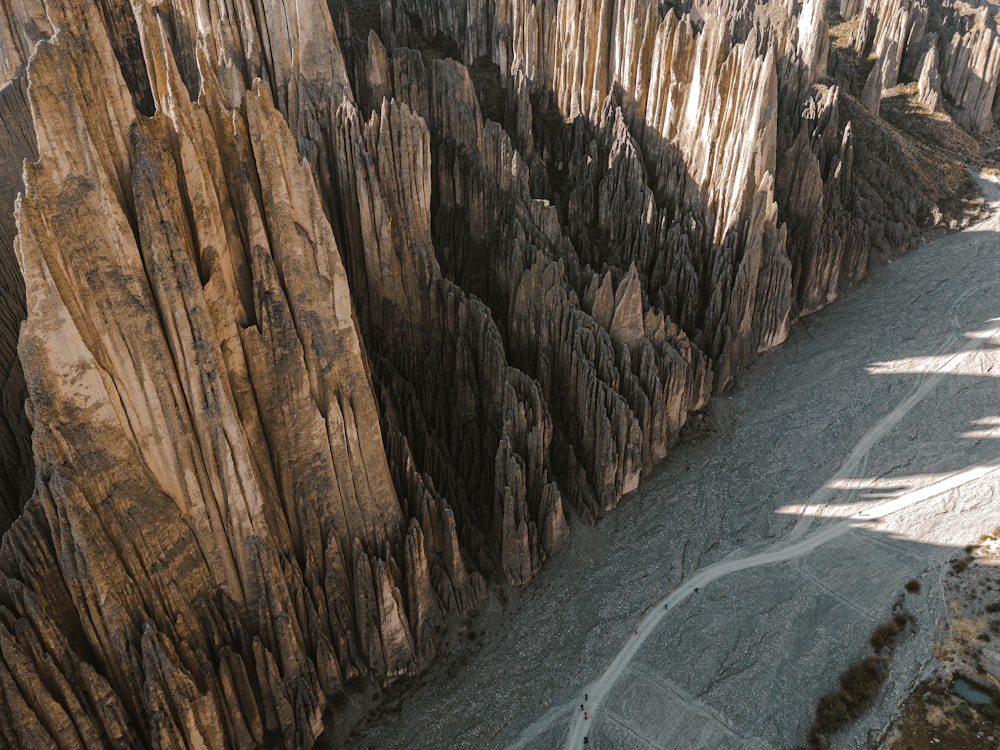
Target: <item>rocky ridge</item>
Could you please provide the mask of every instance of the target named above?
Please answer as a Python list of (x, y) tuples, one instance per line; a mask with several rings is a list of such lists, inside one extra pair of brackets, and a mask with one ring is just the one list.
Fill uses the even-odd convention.
[[(317, 0), (280, 3), (17, 0), (0, 10), (0, 137), (4, 142), (0, 224), (0, 368), (5, 384), (0, 439), (5, 534), (0, 549), (0, 734), (9, 747), (311, 746), (351, 689), (413, 673), (434, 656), (447, 619), (474, 611), (487, 580), (526, 583), (566, 539), (574, 517), (592, 521), (611, 509), (672, 446), (686, 420), (759, 353), (782, 342), (794, 318), (820, 308), (866, 272), (873, 257), (891, 257), (910, 246), (931, 206), (906, 175), (896, 142), (854, 134), (889, 81), (919, 76), (923, 92), (973, 131), (991, 125), (992, 26), (988, 14), (942, 3), (904, 14), (904, 5), (841, 3), (844, 17), (861, 16), (858, 55), (873, 55), (878, 74), (866, 98), (831, 57), (823, 2), (679, 4), (664, 11), (648, 0), (592, 3), (515, 0), (493, 4), (417, 0), (329, 7)], [(920, 17), (928, 39), (954, 27), (946, 48), (915, 42)]]

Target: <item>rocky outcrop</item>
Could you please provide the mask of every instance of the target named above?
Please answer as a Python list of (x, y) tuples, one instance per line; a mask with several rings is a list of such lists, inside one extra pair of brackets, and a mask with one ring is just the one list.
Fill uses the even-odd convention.
[(931, 113), (943, 109), (943, 102), (937, 50), (936, 45), (931, 45), (924, 56), (924, 60), (920, 67), (920, 73), (918, 81), (918, 88), (920, 101)]
[(20, 0), (0, 5), (0, 166), (0, 382), (5, 382), (0, 437), (0, 736), (8, 747), (310, 747), (322, 731), (338, 731), (338, 699), (366, 681), (382, 684), (418, 670), (434, 656), (449, 620), (474, 612), (487, 584), (524, 584), (564, 545), (576, 521), (592, 522), (613, 508), (672, 447), (687, 419), (760, 353), (782, 342), (795, 318), (820, 308), (867, 272), (871, 258), (902, 253), (916, 235), (929, 204), (906, 174), (902, 148), (874, 124), (885, 87), (919, 74), (926, 100), (935, 93), (973, 129), (985, 124), (992, 27), (974, 11), (844, 0), (841, 13), (861, 16), (855, 51), (874, 56), (865, 97), (855, 81), (833, 81), (825, 2), (704, 3), (405, 0), (382, 3), (229, 3)]
[[(995, 4), (984, 0), (949, 2), (922, 0), (916, 3), (899, 0), (866, 0), (862, 3), (842, 3), (842, 14), (849, 19), (860, 13), (862, 17), (861, 25), (865, 31), (857, 36), (857, 51), (862, 57), (871, 55), (883, 65), (883, 88), (891, 88), (899, 82), (922, 81), (929, 92), (934, 86), (932, 73), (926, 67), (931, 49), (935, 50), (933, 62), (945, 108), (959, 124), (975, 134), (984, 134), (992, 128), (996, 118), (997, 80), (1000, 73), (1000, 51)], [(928, 104), (935, 104), (934, 96), (929, 93)]]

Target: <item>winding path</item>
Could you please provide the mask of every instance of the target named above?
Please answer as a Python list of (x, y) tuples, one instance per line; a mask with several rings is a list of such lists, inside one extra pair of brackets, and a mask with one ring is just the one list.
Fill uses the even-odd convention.
[[(925, 587), (907, 603), (922, 625), (893, 661), (891, 682), (869, 719), (880, 727), (921, 671), (941, 612), (939, 570), (995, 517), (1000, 503), (1000, 410), (995, 397), (1000, 367), (1000, 310), (1000, 191), (992, 181), (980, 180), (994, 210), (990, 219), (968, 230), (943, 236), (876, 273), (846, 300), (801, 323), (786, 345), (759, 361), (737, 392), (716, 402), (719, 432), (686, 443), (599, 527), (581, 527), (532, 586), (517, 590), (469, 625), (484, 636), (438, 663), (390, 714), (372, 724), (353, 747), (393, 750), (437, 750), (441, 747), (543, 750), (581, 747), (589, 732), (590, 747), (784, 747), (808, 725), (817, 699), (855, 649), (863, 649), (870, 629), (908, 577), (917, 577)], [(863, 745), (865, 726), (853, 738)]]
[[(636, 625), (637, 634), (628, 641), (599, 679), (589, 685), (584, 691), (588, 695), (586, 720), (582, 712), (576, 711), (564, 746), (566, 750), (582, 747), (590, 723), (594, 721), (602, 700), (622, 675), (651, 632), (670, 612), (698, 588), (703, 588), (719, 578), (742, 570), (788, 561), (805, 555), (848, 532), (859, 523), (881, 518), (959, 487), (967, 483), (1000, 472), (1000, 456), (994, 463), (975, 466), (952, 474), (936, 482), (878, 504), (845, 519), (828, 525), (800, 540), (771, 550), (739, 559), (723, 561), (702, 569), (654, 606)], [(515, 747), (523, 747), (531, 737), (524, 737)]]
[[(768, 550), (740, 558), (723, 560), (700, 570), (651, 607), (635, 625), (635, 630), (599, 678), (582, 688), (574, 702), (554, 706), (524, 730), (510, 748), (514, 750), (530, 747), (533, 740), (569, 714), (569, 725), (564, 744), (566, 750), (580, 749), (592, 725), (599, 720), (602, 702), (624, 673), (647, 639), (670, 613), (696, 591), (725, 576), (749, 569), (789, 561), (806, 555), (857, 527), (888, 516), (970, 483), (1000, 472), (1000, 459), (956, 471), (928, 484), (867, 507), (845, 518), (828, 523), (812, 533), (808, 533), (813, 521), (824, 514), (834, 493), (830, 485), (856, 476), (863, 469), (872, 448), (889, 433), (950, 374), (958, 372), (968, 357), (991, 341), (1000, 340), (1000, 327), (981, 331), (964, 346), (922, 377), (905, 397), (855, 444), (837, 471), (810, 496), (803, 507), (798, 521), (786, 538)], [(950, 313), (955, 328), (938, 349), (937, 357), (953, 350), (961, 336), (958, 312), (968, 297), (989, 287), (1000, 285), (1000, 278), (994, 278), (969, 289), (955, 300)], [(997, 212), (1000, 192), (995, 183), (980, 177), (979, 182), (990, 202), (991, 216), (975, 227), (975, 231), (996, 231), (1000, 222)], [(586, 694), (585, 711), (579, 708)]]

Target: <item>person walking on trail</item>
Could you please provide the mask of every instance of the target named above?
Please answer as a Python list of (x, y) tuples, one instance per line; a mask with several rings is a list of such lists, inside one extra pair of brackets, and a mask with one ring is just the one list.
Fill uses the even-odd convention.
[(580, 710), (583, 711), (584, 709), (584, 704), (580, 704)]
[(636, 629), (633, 630), (633, 635), (637, 636), (638, 634)]
[(589, 738), (586, 736), (585, 735), (583, 742), (584, 745), (588, 745), (589, 743)]
[(589, 694), (585, 693), (585, 703), (589, 698)]
[(584, 715), (585, 720), (589, 719), (588, 718), (588, 712), (585, 712)]

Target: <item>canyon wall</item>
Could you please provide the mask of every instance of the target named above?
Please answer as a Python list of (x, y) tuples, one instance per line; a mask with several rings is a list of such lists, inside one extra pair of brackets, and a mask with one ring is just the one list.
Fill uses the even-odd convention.
[(966, 5), (842, 0), (840, 14), (854, 24), (855, 66), (831, 47), (825, 2), (656, 2), (649, 0), (408, 0), (332, 3), (315, 0), (8, 0), (0, 4), (0, 350), (0, 737), (6, 747), (308, 747), (339, 719), (344, 696), (368, 683), (386, 684), (429, 663), (450, 621), (473, 613), (489, 585), (526, 584), (579, 524), (608, 513), (674, 445), (685, 422), (759, 354), (781, 343), (794, 319), (823, 307), (880, 260), (908, 250), (934, 208), (911, 176), (901, 145), (878, 126), (882, 92), (899, 81), (919, 82), (921, 100), (977, 134), (992, 127), (996, 92), (993, 17)]

